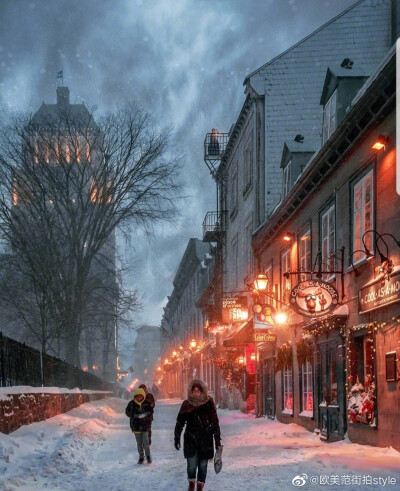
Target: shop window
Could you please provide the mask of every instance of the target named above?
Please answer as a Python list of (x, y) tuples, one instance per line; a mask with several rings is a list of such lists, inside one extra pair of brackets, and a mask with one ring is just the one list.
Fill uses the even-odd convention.
[(363, 425), (376, 426), (375, 401), (376, 401), (375, 388), (375, 379), (374, 375), (375, 371), (374, 348), (372, 329), (363, 335), (351, 336), (348, 343), (347, 354), (348, 365), (347, 369), (348, 377), (348, 382), (346, 385), (348, 392), (348, 418), (350, 423)]
[(301, 391), (302, 395), (301, 404), (301, 415), (306, 416), (313, 417), (313, 389), (312, 364), (308, 361), (307, 361), (301, 365)]
[(292, 368), (288, 368), (282, 371), (283, 385), (282, 383), (283, 389), (283, 413), (288, 414), (293, 414), (293, 387), (292, 380), (293, 382), (292, 372)]
[(374, 199), (373, 184), (373, 171), (371, 170), (353, 185), (353, 191), (352, 195), (353, 201), (353, 249), (355, 251), (353, 258), (354, 263), (364, 260), (367, 257), (361, 251), (365, 249), (364, 244), (368, 249), (369, 251), (373, 252), (372, 233), (366, 234), (363, 241), (363, 237), (365, 232), (373, 228)]

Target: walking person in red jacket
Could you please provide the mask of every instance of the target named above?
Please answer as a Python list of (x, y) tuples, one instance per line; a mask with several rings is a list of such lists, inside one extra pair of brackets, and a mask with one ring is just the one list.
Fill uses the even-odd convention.
[(215, 404), (213, 400), (207, 393), (207, 385), (201, 380), (191, 380), (188, 386), (188, 398), (182, 404), (177, 417), (174, 435), (174, 444), (176, 449), (180, 450), (180, 437), (184, 427), (186, 425), (184, 436), (184, 456), (187, 460), (187, 472), (189, 484), (188, 491), (195, 491), (196, 475), (197, 473), (197, 491), (203, 490), (206, 478), (208, 460), (214, 458), (214, 441), (216, 450), (221, 446), (221, 439), (219, 423)]

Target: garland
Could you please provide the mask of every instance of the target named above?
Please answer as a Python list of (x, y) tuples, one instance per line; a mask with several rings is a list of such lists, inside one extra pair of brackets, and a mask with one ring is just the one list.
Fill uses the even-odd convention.
[(281, 345), (277, 350), (277, 355), (275, 369), (276, 372), (286, 370), (292, 368), (293, 360), (293, 354), (292, 347), (290, 341)]
[(306, 364), (307, 360), (312, 365), (314, 357), (313, 351), (314, 353), (314, 347), (313, 342), (311, 338), (305, 337), (307, 338), (303, 338), (296, 343), (297, 357), (299, 367)]

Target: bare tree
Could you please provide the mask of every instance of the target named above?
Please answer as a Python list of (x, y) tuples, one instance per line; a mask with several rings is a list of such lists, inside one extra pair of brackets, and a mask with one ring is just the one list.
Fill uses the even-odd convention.
[(18, 117), (1, 132), (0, 139), (0, 231), (23, 266), (21, 270), (45, 300), (44, 323), (50, 316), (57, 327), (55, 331), (63, 333), (66, 344), (66, 357), (72, 363), (80, 365), (79, 345), (85, 322), (85, 312), (92, 299), (90, 282), (97, 275), (92, 273), (92, 268), (100, 253), (107, 257), (107, 250), (112, 249), (115, 229), (126, 226), (147, 228), (156, 220), (170, 220), (175, 212), (175, 196), (178, 189), (178, 160), (169, 153), (170, 133), (165, 129), (158, 129), (149, 116), (131, 104), (107, 115), (96, 124), (91, 113), (82, 105), (67, 106), (51, 111), (41, 108), (35, 115)]

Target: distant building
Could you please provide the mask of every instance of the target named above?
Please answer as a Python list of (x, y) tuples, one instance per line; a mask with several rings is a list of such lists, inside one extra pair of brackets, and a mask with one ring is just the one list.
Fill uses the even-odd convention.
[(206, 312), (202, 305), (202, 295), (212, 281), (214, 262), (214, 254), (212, 246), (195, 238), (190, 238), (173, 280), (173, 290), (164, 309), (164, 313), (162, 321), (162, 359), (161, 367), (164, 373), (162, 389), (168, 394), (186, 398), (186, 388), (189, 381), (194, 378), (199, 377), (204, 378), (208, 383), (210, 392), (215, 391), (215, 378), (204, 352), (209, 346), (210, 341), (206, 327), (206, 322), (210, 315), (210, 311)]
[[(37, 179), (36, 188), (42, 190), (41, 195), (37, 197), (27, 190), (28, 163), (22, 170), (16, 169), (13, 181), (12, 198), (13, 212), (17, 218), (33, 203), (38, 202), (33, 229), (26, 231), (28, 243), (30, 233), (43, 231), (43, 238), (51, 230), (62, 238), (64, 228), (69, 221), (61, 218), (67, 216), (65, 209), (76, 209), (79, 199), (88, 203), (87, 210), (103, 205), (100, 186), (94, 186), (93, 169), (103, 164), (104, 159), (95, 141), (99, 134), (99, 129), (92, 116), (84, 104), (71, 104), (69, 87), (57, 87), (57, 104), (43, 104), (33, 116), (26, 128), (28, 138), (24, 142), (27, 158), (32, 160), (31, 164), (40, 170), (31, 173)], [(113, 232), (100, 251), (94, 256), (89, 273), (90, 292), (86, 294), (91, 300), (86, 303), (83, 318), (83, 331), (79, 341), (81, 368), (110, 380), (115, 380), (117, 360), (116, 345), (116, 304), (118, 296), (118, 286), (116, 280), (115, 249), (116, 244)], [(9, 336), (38, 348), (42, 348), (37, 336), (24, 327), (22, 322), (14, 322), (10, 327), (5, 326), (4, 332)], [(65, 358), (67, 341), (77, 334), (53, 329), (55, 341), (46, 346), (47, 353)], [(57, 199), (63, 200), (67, 194), (64, 190), (69, 169), (81, 169), (81, 178), (84, 183), (79, 190), (73, 188), (74, 180), (68, 180), (68, 203), (58, 207)], [(45, 249), (45, 239), (41, 242), (36, 238), (37, 243), (43, 243), (43, 251), (38, 251), (45, 267), (51, 261), (52, 251)], [(52, 328), (51, 312), (45, 311), (44, 315), (49, 316), (48, 327)], [(51, 222), (51, 216), (59, 216), (59, 222)], [(30, 311), (27, 316), (32, 314), (31, 323), (39, 322)], [(46, 221), (40, 221), (41, 214), (50, 218)], [(83, 237), (81, 248), (88, 247)], [(27, 299), (33, 292), (26, 292)], [(54, 213), (55, 209), (64, 211)], [(59, 326), (63, 320), (58, 319)], [(46, 169), (53, 169), (47, 173)]]
[(159, 326), (142, 325), (136, 330), (137, 334), (133, 349), (134, 351), (132, 357), (133, 378), (138, 380), (138, 385), (144, 382), (147, 386), (151, 387), (155, 378), (154, 374), (157, 367), (160, 363), (161, 331)]

